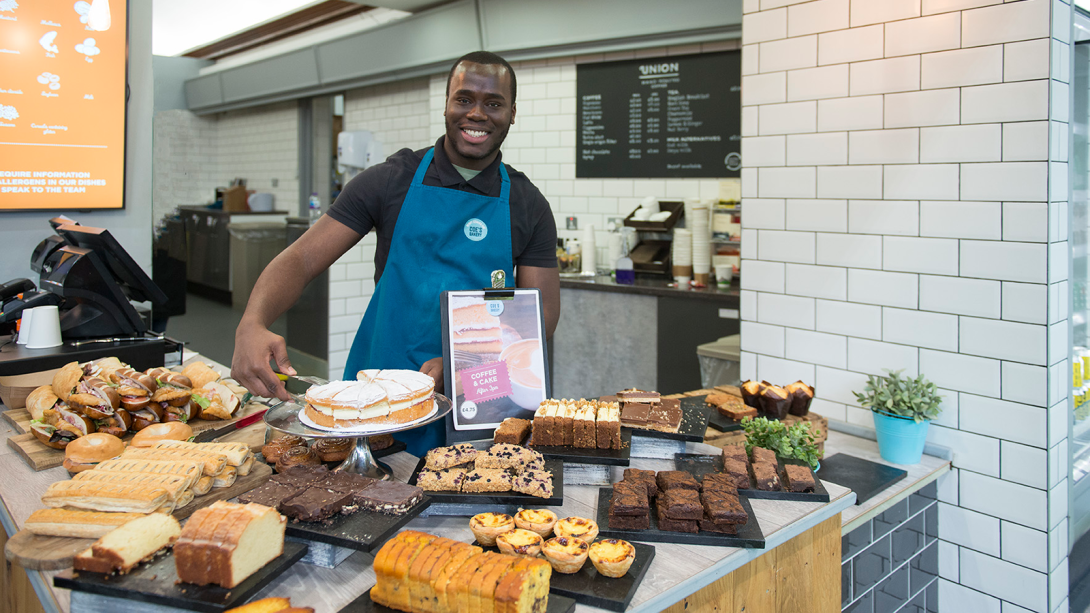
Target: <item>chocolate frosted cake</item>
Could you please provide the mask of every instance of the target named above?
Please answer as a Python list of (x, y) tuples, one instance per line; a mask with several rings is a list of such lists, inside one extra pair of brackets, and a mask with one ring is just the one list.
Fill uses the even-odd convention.
[(395, 515), (404, 514), (423, 499), (423, 492), (422, 488), (395, 481), (382, 480), (384, 481), (376, 481), (366, 489), (354, 495), (355, 501), (361, 508), (386, 514)]
[(297, 521), (312, 522), (325, 520), (340, 512), (353, 503), (353, 494), (309, 486), (301, 492), (281, 502), (279, 508), (280, 512), (289, 518)]

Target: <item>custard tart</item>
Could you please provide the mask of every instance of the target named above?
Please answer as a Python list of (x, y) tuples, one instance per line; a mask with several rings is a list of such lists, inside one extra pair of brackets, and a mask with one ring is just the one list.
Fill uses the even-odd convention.
[(541, 552), (543, 543), (543, 538), (537, 533), (527, 530), (517, 528), (499, 535), (496, 540), (497, 546), (502, 553), (513, 555), (518, 555), (530, 557), (535, 557)]
[(548, 537), (552, 532), (558, 518), (554, 512), (546, 509), (521, 509), (514, 517), (515, 524), (519, 528), (537, 533), (544, 538)]
[(574, 574), (582, 568), (589, 554), (590, 546), (587, 542), (579, 538), (562, 536), (546, 540), (541, 551), (556, 572), (564, 574)]
[(595, 543), (590, 546), (589, 556), (596, 570), (602, 575), (613, 578), (621, 577), (626, 573), (634, 561), (635, 557), (635, 549), (629, 542), (617, 539), (605, 539)]
[(480, 545), (486, 547), (496, 546), (497, 537), (516, 528), (514, 521), (511, 516), (504, 514), (487, 512), (473, 516), (470, 521), (470, 528)]
[(561, 536), (580, 538), (588, 543), (592, 543), (599, 533), (599, 528), (595, 521), (578, 517), (568, 517), (558, 521), (555, 525), (553, 529), (556, 536)]

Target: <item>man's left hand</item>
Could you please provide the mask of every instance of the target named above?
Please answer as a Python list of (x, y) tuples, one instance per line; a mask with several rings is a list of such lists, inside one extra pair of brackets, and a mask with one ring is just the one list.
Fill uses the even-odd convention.
[(437, 357), (425, 362), (420, 369), (420, 372), (432, 376), (435, 381), (435, 392), (443, 393), (444, 382), (443, 357)]

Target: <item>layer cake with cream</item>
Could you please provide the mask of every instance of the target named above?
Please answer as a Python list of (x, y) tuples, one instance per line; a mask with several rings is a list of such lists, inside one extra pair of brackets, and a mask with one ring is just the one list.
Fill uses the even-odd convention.
[(329, 428), (352, 428), (365, 425), (394, 426), (407, 423), (426, 416), (433, 410), (434, 382), (431, 376), (416, 371), (385, 369), (360, 370), (357, 381), (336, 381), (323, 385), (310, 387), (306, 394), (305, 415), (318, 425)]

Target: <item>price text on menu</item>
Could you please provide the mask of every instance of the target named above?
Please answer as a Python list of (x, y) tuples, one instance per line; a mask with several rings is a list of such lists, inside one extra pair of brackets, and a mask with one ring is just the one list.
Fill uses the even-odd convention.
[(740, 50), (715, 53), (642, 59), (577, 65), (576, 177), (583, 178), (698, 177), (705, 178), (738, 177), (740, 167)]

